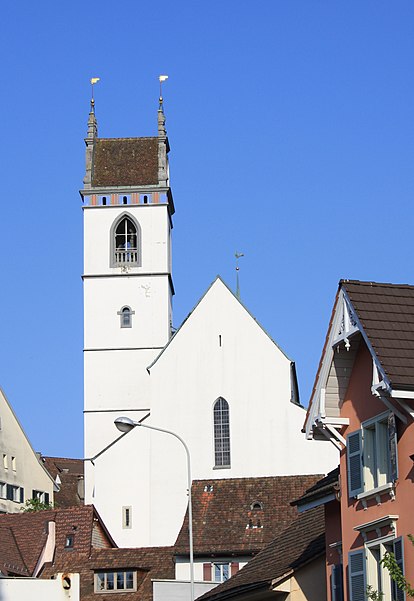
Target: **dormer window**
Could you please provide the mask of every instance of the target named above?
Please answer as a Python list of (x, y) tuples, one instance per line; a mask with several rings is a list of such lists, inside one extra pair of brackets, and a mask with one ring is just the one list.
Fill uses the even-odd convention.
[(136, 266), (139, 264), (140, 254), (139, 250), (140, 238), (139, 226), (131, 216), (123, 215), (114, 225), (112, 229), (112, 237), (113, 253), (112, 266), (126, 266), (124, 265)]

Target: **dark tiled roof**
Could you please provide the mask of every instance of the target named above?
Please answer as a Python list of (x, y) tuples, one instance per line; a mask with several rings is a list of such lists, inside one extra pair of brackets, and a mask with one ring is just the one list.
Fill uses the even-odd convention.
[(70, 571), (79, 573), (81, 582), (81, 601), (92, 601), (96, 599), (94, 591), (94, 572), (99, 571), (112, 571), (129, 569), (137, 571), (137, 591), (122, 593), (121, 597), (127, 601), (152, 601), (152, 579), (174, 579), (175, 571), (172, 547), (160, 547), (156, 548), (130, 549), (126, 548), (120, 549), (93, 549), (88, 557), (79, 553), (62, 554), (54, 560), (53, 564), (46, 565), (40, 577), (48, 579), (60, 572)]
[(81, 459), (75, 459), (52, 457), (42, 457), (41, 461), (56, 482), (58, 476), (60, 481), (59, 486), (60, 490), (54, 493), (55, 508), (68, 508), (74, 506), (79, 506), (83, 504), (83, 492), (84, 464)]
[(154, 137), (145, 138), (134, 138), (96, 139), (94, 147), (92, 182), (92, 187), (131, 186), (158, 185), (158, 138)]
[[(56, 556), (74, 553), (89, 555), (92, 548), (92, 535), (94, 530), (101, 521), (93, 506), (88, 505), (69, 509), (51, 510), (16, 514), (0, 514), (0, 529), (10, 529), (21, 557), (28, 570), (30, 576), (33, 572), (48, 537), (48, 522), (55, 522)], [(7, 558), (9, 553), (7, 541), (0, 536), (0, 557)], [(73, 547), (69, 549), (65, 548), (67, 534), (73, 535)], [(108, 546), (116, 546), (108, 534), (105, 541)]]
[(318, 507), (300, 515), (270, 544), (230, 579), (199, 598), (205, 600), (213, 601), (240, 594), (255, 587), (269, 587), (273, 581), (279, 579), (290, 574), (323, 554), (325, 550), (325, 534), (324, 511), (323, 507)]
[(0, 573), (6, 576), (8, 575), (29, 576), (29, 571), (26, 566), (11, 527), (4, 526), (0, 526)]
[(323, 498), (330, 494), (336, 493), (339, 476), (339, 467), (337, 467), (309, 488), (300, 498), (293, 501), (292, 504), (299, 507)]
[[(241, 552), (254, 554), (262, 549), (293, 521), (297, 513), (296, 509), (290, 505), (291, 501), (299, 497), (322, 477), (319, 475), (297, 475), (291, 476), (222, 479), (218, 480), (197, 480), (193, 482), (192, 490), (193, 504), (193, 525), (194, 553), (201, 555)], [(176, 541), (176, 554), (188, 554), (188, 512)], [(252, 509), (253, 503), (260, 503), (263, 509)]]
[(343, 280), (340, 283), (347, 293), (368, 338), (371, 345), (394, 388), (414, 389), (414, 286)]

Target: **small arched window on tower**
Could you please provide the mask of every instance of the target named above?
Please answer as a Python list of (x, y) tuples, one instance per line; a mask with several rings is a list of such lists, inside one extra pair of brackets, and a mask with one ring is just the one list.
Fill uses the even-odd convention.
[(230, 467), (230, 439), (229, 416), (229, 406), (227, 401), (223, 398), (219, 397), (214, 404), (214, 441), (215, 463), (215, 468), (223, 468)]
[(132, 316), (136, 313), (128, 306), (123, 306), (119, 312), (118, 310), (118, 314), (120, 317), (120, 327), (123, 328), (131, 328), (132, 326)]
[(115, 225), (113, 231), (113, 242), (114, 246), (113, 259), (113, 266), (117, 266), (128, 265), (135, 266), (139, 264), (139, 250), (138, 246), (139, 242), (139, 236), (138, 225), (129, 217), (124, 215)]

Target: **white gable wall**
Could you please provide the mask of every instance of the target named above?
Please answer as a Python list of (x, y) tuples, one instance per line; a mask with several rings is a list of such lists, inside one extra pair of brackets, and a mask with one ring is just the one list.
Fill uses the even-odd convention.
[[(291, 402), (291, 362), (248, 313), (219, 278), (213, 285), (151, 369), (152, 391), (151, 416), (148, 423), (174, 431), (182, 437), (190, 448), (193, 479), (199, 479), (325, 473), (337, 464), (336, 451), (325, 444), (307, 441), (301, 431), (306, 411)], [(152, 544), (172, 544), (178, 531), (186, 506), (185, 454), (178, 441), (160, 433), (152, 442), (151, 465), (151, 503), (154, 520), (152, 528)], [(230, 416), (231, 468), (214, 468), (213, 404), (220, 395), (229, 403)]]
[[(20, 512), (26, 500), (31, 499), (33, 490), (49, 494), (49, 501), (53, 504), (53, 480), (39, 462), (36, 455), (17, 418), (2, 391), (0, 390), (0, 512)], [(15, 501), (6, 499), (6, 486), (1, 486), (1, 484), (11, 485), (19, 489), (18, 494)], [(20, 503), (20, 491), (22, 487), (24, 491), (23, 503)]]

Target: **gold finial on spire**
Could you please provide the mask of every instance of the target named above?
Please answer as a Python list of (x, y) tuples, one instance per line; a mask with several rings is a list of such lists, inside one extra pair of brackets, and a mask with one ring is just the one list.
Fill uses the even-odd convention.
[(164, 82), (168, 79), (168, 75), (160, 75), (159, 77), (160, 87), (159, 104), (159, 108), (162, 109), (163, 102), (162, 91), (162, 83)]

